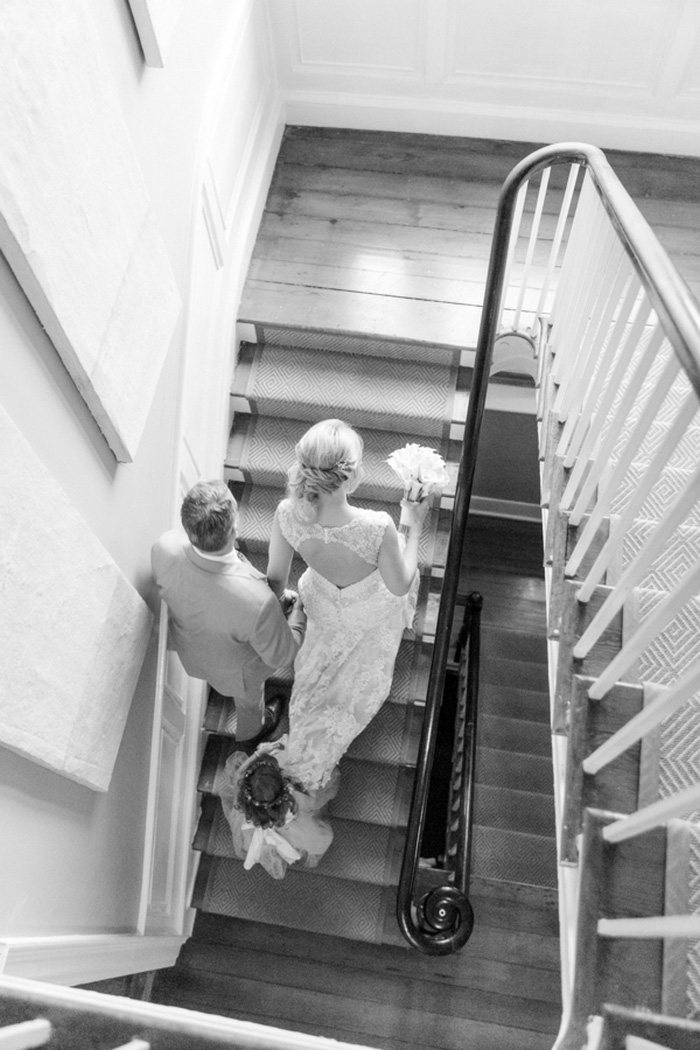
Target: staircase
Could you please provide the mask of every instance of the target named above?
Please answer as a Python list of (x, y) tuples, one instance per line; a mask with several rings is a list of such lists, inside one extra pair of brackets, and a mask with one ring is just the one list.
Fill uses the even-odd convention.
[[(334, 952), (342, 960), (341, 984), (360, 958), (380, 971), (424, 974), (435, 983), (435, 1020), (411, 1010), (417, 1028), (436, 1023), (441, 1007), (458, 1016), (460, 1032), (478, 1034), (485, 1046), (549, 1048), (559, 1019), (558, 981), (548, 976), (556, 968), (556, 854), (550, 761), (542, 556), (537, 524), (476, 516), (470, 526), (459, 586), (460, 602), (470, 590), (479, 589), (485, 598), (479, 767), (471, 896), (478, 924), (463, 957), (445, 960), (430, 978), (421, 957), (401, 939), (396, 920), (396, 895), (450, 518), (453, 484), (425, 527), (420, 554), (422, 585), (414, 630), (405, 634), (390, 697), (341, 763), (341, 790), (332, 805), (335, 841), (317, 870), (290, 870), (280, 884), (259, 868), (248, 871), (230, 854), (230, 839), (218, 798), (222, 768), (233, 747), (228, 701), (211, 696), (204, 725), (209, 735), (199, 785), (202, 810), (194, 844), (201, 854), (193, 901), (199, 913), (178, 969), (171, 981), (164, 974), (155, 982), (158, 1001), (189, 1002), (200, 1008), (223, 1010), (211, 1000), (204, 1005), (217, 977), (200, 971), (223, 949), (213, 941), (228, 938), (245, 954), (244, 944), (304, 945), (307, 959)], [(294, 445), (305, 429), (319, 418), (339, 416), (359, 428), (365, 442), (365, 476), (354, 497), (360, 505), (388, 510), (396, 520), (400, 495), (397, 479), (385, 463), (388, 454), (408, 441), (429, 444), (444, 456), (454, 479), (472, 374), (472, 356), (463, 354), (449, 304), (413, 302), (423, 326), (410, 324), (409, 303), (398, 290), (392, 311), (386, 296), (376, 296), (376, 309), (367, 321), (367, 293), (346, 289), (356, 306), (354, 325), (332, 325), (328, 302), (338, 305), (338, 291), (289, 295), (281, 262), (269, 254), (285, 255), (286, 266), (300, 268), (284, 236), (298, 221), (302, 190), (290, 192), (290, 170), (299, 179), (336, 181), (339, 137), (335, 132), (325, 137), (326, 163), (310, 164), (295, 132), (284, 141), (241, 307), (243, 332), (231, 393), (232, 427), (224, 472), (241, 505), (240, 546), (250, 560), (264, 570), (272, 514), (283, 493)], [(360, 254), (372, 271), (404, 267), (407, 257), (416, 288), (420, 269), (436, 267), (436, 243), (424, 254), (428, 231), (420, 224), (411, 232), (404, 171), (376, 171), (387, 160), (385, 136), (361, 136), (372, 141), (355, 176), (367, 190), (373, 184), (384, 213), (398, 200), (403, 219), (386, 223), (382, 234), (368, 221), (366, 198), (354, 195), (346, 182), (337, 225), (351, 241), (361, 223), (374, 230), (371, 253)], [(236, 1015), (318, 1034), (328, 1033), (314, 1005), (296, 1019), (292, 1006), (252, 1013), (231, 987)], [(486, 198), (493, 197), (509, 160), (499, 155), (487, 185), (474, 185), (479, 229), (490, 224)], [(423, 147), (414, 151), (420, 193), (444, 194), (447, 182), (454, 188), (456, 179), (426, 174)], [(523, 500), (527, 485), (536, 486), (536, 462), (533, 454), (528, 482), (516, 477), (508, 493)], [(503, 392), (519, 396), (532, 381), (511, 377)], [(347, 1038), (372, 1042), (371, 1029), (345, 1029)], [(528, 448), (536, 450), (536, 429), (533, 415), (522, 417), (529, 426)], [(449, 211), (464, 218), (464, 203), (442, 204), (443, 224)], [(351, 142), (342, 148), (358, 169), (358, 156)], [(483, 281), (486, 238), (478, 240)], [(325, 251), (327, 274), (341, 269)], [(392, 1032), (402, 1012), (391, 1002)], [(432, 338), (427, 338), (426, 317), (435, 317)], [(443, 294), (447, 260), (438, 265)], [(512, 561), (529, 551), (525, 570)], [(453, 633), (456, 639), (462, 612), (456, 611)], [(463, 257), (449, 262), (459, 276)], [(483, 181), (483, 162), (472, 159)], [(295, 560), (293, 576), (304, 566)]]
[[(422, 582), (414, 631), (407, 632), (399, 654), (390, 698), (372, 724), (352, 745), (341, 766), (341, 788), (331, 807), (336, 840), (316, 870), (291, 870), (279, 886), (259, 866), (246, 873), (241, 862), (226, 855), (230, 842), (217, 797), (223, 763), (234, 745), (221, 730), (209, 736), (199, 789), (205, 793), (203, 813), (195, 844), (204, 851), (194, 898), (196, 906), (209, 911), (378, 942), (395, 939), (395, 895), (422, 716), (421, 704), (431, 645), (431, 607), (440, 587), (436, 577), (450, 516), (436, 508), (424, 533), (420, 554)], [(385, 461), (390, 452), (409, 441), (429, 443), (449, 460), (451, 451), (446, 435), (454, 421), (457, 374), (453, 352), (434, 350), (432, 363), (424, 364), (422, 348), (414, 344), (395, 344), (375, 350), (368, 341), (351, 353), (354, 343), (322, 331), (284, 332), (285, 343), (271, 341), (283, 334), (257, 321), (258, 343), (242, 345), (231, 396), (237, 409), (224, 471), (240, 504), (240, 549), (264, 571), (273, 512), (285, 491), (286, 469), (293, 461), (295, 443), (309, 425), (325, 417), (340, 417), (358, 428), (365, 442), (365, 476), (355, 496), (358, 505), (388, 510), (398, 523), (399, 485)], [(207, 726), (222, 725), (221, 712), (207, 714)], [(295, 562), (294, 576), (304, 567)]]
[[(450, 515), (448, 509), (434, 509), (421, 549), (422, 588), (416, 625), (401, 645), (391, 695), (367, 730), (353, 744), (341, 765), (341, 789), (331, 808), (336, 840), (316, 870), (289, 870), (283, 884), (277, 884), (259, 867), (247, 873), (231, 853), (229, 832), (218, 798), (224, 764), (235, 744), (226, 731), (230, 713), (221, 697), (211, 697), (204, 727), (210, 732), (199, 786), (204, 798), (194, 847), (203, 851), (193, 903), (201, 910), (379, 943), (402, 943), (395, 921), (396, 893), (422, 719), (422, 705), (431, 651), (431, 630)], [(451, 462), (456, 445), (444, 436), (461, 421), (455, 418), (456, 393), (466, 379), (448, 351), (428, 350), (417, 344), (363, 343), (361, 353), (347, 353), (352, 343), (322, 331), (303, 333), (304, 351), (288, 343), (303, 340), (286, 329), (284, 345), (269, 342), (242, 345), (232, 393), (237, 408), (225, 469), (241, 508), (241, 548), (258, 567), (264, 568), (273, 512), (282, 495), (295, 442), (310, 423), (326, 416), (340, 416), (358, 427), (364, 438), (366, 475), (355, 497), (361, 505), (389, 510), (396, 520), (400, 491), (385, 461), (390, 452), (407, 441), (430, 442)], [(549, 745), (543, 600), (539, 638), (487, 621), (483, 643), (483, 698), (477, 778), (474, 876), (487, 880), (553, 888), (556, 879), (551, 760)], [(280, 334), (259, 321), (255, 328), (265, 340)], [(423, 364), (424, 356), (433, 356), (435, 363)]]
[[(596, 171), (596, 192), (573, 160), (569, 180), (553, 178), (554, 205), (548, 195), (546, 175), (531, 189), (522, 224), (513, 191), (521, 169), (508, 182), (502, 198), (518, 230), (514, 254), (506, 253), (507, 239), (497, 225), (494, 255), (505, 260), (503, 313), (481, 330), (477, 355), (491, 348), (496, 333), (514, 326), (537, 347), (547, 593), (548, 675), (530, 640), (518, 638), (518, 623), (485, 626), (482, 718), (477, 776), (473, 894), (499, 887), (488, 903), (549, 892), (554, 846), (545, 821), (551, 795), (545, 778), (547, 725), (539, 703), (550, 681), (563, 938), (564, 1019), (556, 1050), (619, 1046), (626, 1033), (662, 1034), (667, 1047), (692, 1045), (697, 959), (692, 932), (700, 928), (686, 917), (696, 909), (700, 846), (692, 811), (698, 808), (694, 701), (679, 711), (697, 688), (688, 640), (697, 635), (694, 576), (697, 563), (695, 477), (686, 470), (697, 461), (694, 425), (700, 379), (697, 307), (682, 289), (666, 300), (664, 289), (676, 279), (650, 233), (592, 150), (583, 148), (581, 158)], [(245, 448), (261, 403), (269, 405), (278, 425), (343, 414), (373, 438), (390, 431), (389, 404), (373, 399), (360, 416), (348, 415), (357, 398), (341, 403), (311, 392), (294, 371), (295, 360), (329, 389), (343, 366), (339, 388), (349, 390), (366, 373), (374, 393), (385, 389), (369, 332), (343, 332), (329, 324), (328, 299), (319, 311), (321, 344), (297, 296), (297, 317), (282, 324), (279, 305), (289, 297), (277, 281), (268, 322), (256, 314), (265, 282), (259, 279), (281, 218), (277, 212), (261, 233), (265, 246), (247, 287), (244, 320), (254, 326), (257, 343), (243, 348), (234, 392), (236, 413), (228, 475), (261, 522), (272, 513), (281, 482), (248, 463)], [(412, 644), (429, 651), (449, 507), (444, 507), (425, 547), (422, 615)], [(440, 402), (443, 441), (458, 436), (471, 377), (469, 355), (453, 354)], [(243, 914), (230, 902), (235, 873), (228, 858), (204, 856), (196, 903), (211, 908), (212, 874), (220, 864), (224, 915)], [(380, 331), (377, 360), (394, 363), (415, 341)], [(401, 415), (403, 434), (425, 442), (428, 413), (422, 409)], [(216, 802), (209, 798), (198, 838), (201, 848), (215, 849)], [(367, 940), (383, 941), (393, 897), (384, 867), (386, 897)], [(363, 499), (392, 504), (386, 492), (369, 477)], [(267, 527), (250, 526), (245, 541), (253, 559)], [(217, 762), (212, 760), (200, 786), (215, 795)], [(672, 344), (692, 373), (685, 390)], [(657, 481), (649, 482), (660, 447), (667, 457)], [(646, 546), (648, 576), (631, 568)], [(627, 508), (648, 500), (631, 529)], [(608, 555), (622, 520), (625, 542)], [(346, 759), (379, 765), (376, 752)], [(621, 237), (606, 219), (619, 208)], [(667, 636), (650, 628), (664, 620), (672, 626)], [(501, 718), (504, 698), (517, 727)], [(611, 194), (605, 210), (595, 201), (597, 192)], [(432, 353), (445, 353), (452, 344), (446, 337)], [(673, 499), (690, 492), (682, 513)], [(408, 350), (416, 368), (425, 360)], [(670, 717), (654, 716), (661, 703)], [(401, 806), (393, 800), (401, 832)], [(338, 870), (335, 887), (347, 884)], [(519, 867), (507, 870), (516, 853)]]

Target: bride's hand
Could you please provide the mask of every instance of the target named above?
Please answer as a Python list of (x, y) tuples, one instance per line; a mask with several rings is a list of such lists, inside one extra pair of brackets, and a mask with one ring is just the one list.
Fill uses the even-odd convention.
[(293, 608), (298, 596), (296, 591), (289, 589), (285, 589), (279, 600), (285, 616), (288, 616)]
[(429, 500), (427, 498), (417, 502), (405, 500), (401, 500), (401, 506), (404, 510), (402, 518), (410, 529), (416, 528), (421, 529), (426, 518), (430, 510)]

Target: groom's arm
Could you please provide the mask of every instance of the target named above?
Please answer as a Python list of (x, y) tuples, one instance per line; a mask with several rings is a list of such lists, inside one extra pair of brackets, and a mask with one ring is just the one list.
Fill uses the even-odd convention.
[(266, 665), (275, 669), (285, 668), (291, 665), (304, 638), (306, 626), (306, 616), (300, 603), (296, 602), (287, 619), (277, 598), (271, 590), (262, 604), (249, 642)]

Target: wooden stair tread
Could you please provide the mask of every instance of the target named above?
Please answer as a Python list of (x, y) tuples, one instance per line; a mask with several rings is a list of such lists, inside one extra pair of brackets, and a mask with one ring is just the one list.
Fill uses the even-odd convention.
[[(252, 560), (255, 555), (262, 556), (266, 563), (270, 534), (275, 511), (284, 494), (282, 490), (267, 488), (257, 484), (253, 485), (233, 483), (232, 489), (239, 505), (239, 526), (238, 547)], [(440, 564), (440, 552), (445, 546), (444, 538), (447, 525), (446, 516), (433, 508), (425, 525), (419, 546), (419, 568), (424, 572), (435, 563)], [(400, 510), (398, 499), (394, 502), (359, 498), (354, 501), (356, 506), (388, 513), (398, 526)]]
[(342, 404), (343, 418), (353, 426), (385, 430), (393, 428), (440, 441), (451, 422), (463, 422), (463, 412), (466, 402), (455, 396), (457, 373), (455, 368), (411, 362), (389, 362), (385, 359), (339, 353), (329, 354), (274, 345), (241, 351), (231, 392), (234, 399), (254, 404), (259, 413), (306, 421), (310, 424), (325, 416), (332, 416)]
[(383, 916), (391, 899), (390, 888), (349, 879), (337, 879), (309, 870), (290, 868), (281, 882), (273, 879), (258, 865), (246, 872), (242, 861), (230, 858), (204, 856), (200, 864), (193, 894), (193, 906), (202, 908), (206, 899), (206, 910), (217, 914), (230, 915), (318, 932), (376, 942), (383, 927)]
[(495, 787), (485, 784), (477, 784), (475, 788), (474, 813), (474, 822), (484, 828), (499, 828), (506, 831), (519, 831), (524, 833), (554, 839), (554, 817), (553, 796), (510, 788)]
[[(309, 875), (318, 875), (384, 885), (397, 885), (402, 860), (404, 836), (403, 830), (385, 825), (347, 820), (336, 817), (334, 821), (334, 840), (316, 868), (305, 869)], [(230, 832), (219, 798), (207, 795), (203, 800), (202, 811), (192, 847), (213, 857), (222, 857), (237, 860), (232, 844)]]
[(476, 780), (478, 784), (484, 784), (494, 787), (506, 787), (546, 795), (552, 795), (553, 790), (551, 758), (535, 755), (521, 754), (481, 746), (477, 753), (476, 772)]
[(504, 685), (547, 694), (549, 681), (547, 665), (511, 657), (511, 651), (505, 645), (499, 654), (487, 646), (486, 651), (480, 665), (480, 680), (489, 685)]
[(496, 749), (540, 756), (551, 760), (551, 739), (548, 723), (518, 719), (503, 715), (487, 714), (482, 711), (478, 719), (477, 739), (478, 745)]
[[(225, 471), (231, 480), (252, 482), (263, 487), (284, 489), (287, 482), (287, 471), (294, 459), (294, 446), (308, 428), (308, 421), (237, 413), (227, 448)], [(402, 494), (401, 481), (385, 461), (392, 452), (408, 443), (416, 441), (416, 435), (412, 432), (385, 431), (374, 428), (357, 428), (363, 440), (363, 476), (356, 491), (356, 498), (380, 500), (398, 503)], [(451, 480), (443, 493), (453, 496), (457, 465), (455, 444), (445, 441), (435, 441), (432, 445), (446, 461)]]

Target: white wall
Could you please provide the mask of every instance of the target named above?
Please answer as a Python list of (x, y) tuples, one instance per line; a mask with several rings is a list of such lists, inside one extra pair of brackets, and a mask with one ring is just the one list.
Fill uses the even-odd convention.
[(692, 0), (447, 0), (267, 0), (275, 30), (276, 51), (288, 123), (340, 126), (460, 135), (534, 142), (587, 141), (604, 148), (700, 155), (700, 4)]
[[(0, 401), (124, 573), (157, 612), (151, 589), (149, 553), (153, 540), (176, 519), (183, 460), (189, 475), (221, 473), (236, 307), (280, 135), (278, 103), (262, 8), (251, 0), (187, 0), (162, 70), (145, 66), (127, 0), (92, 0), (91, 8), (185, 306), (158, 385), (135, 462), (118, 465), (7, 266), (0, 259)], [(133, 931), (138, 923), (151, 728), (156, 682), (155, 637), (138, 684), (109, 792), (100, 796), (0, 748), (0, 938)], [(204, 217), (202, 187), (215, 185), (221, 215), (216, 263)], [(181, 387), (186, 376), (191, 380), (186, 395)]]

